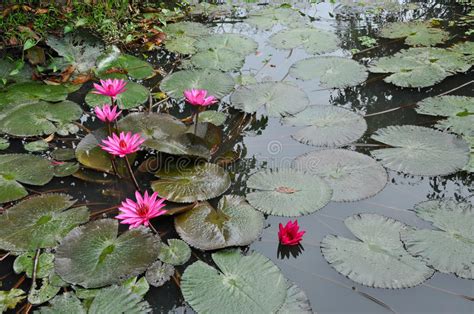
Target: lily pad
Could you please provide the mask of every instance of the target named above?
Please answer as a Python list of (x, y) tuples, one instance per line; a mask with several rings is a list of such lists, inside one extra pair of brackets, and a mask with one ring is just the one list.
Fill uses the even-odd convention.
[(215, 70), (203, 69), (201, 70), (189, 70), (179, 71), (165, 77), (161, 83), (160, 87), (162, 91), (174, 98), (182, 98), (184, 90), (193, 89), (203, 89), (207, 90), (209, 95), (212, 95), (218, 98), (221, 98), (229, 94), (233, 89), (235, 84), (233, 78), (229, 75)]
[(204, 123), (206, 122), (211, 123), (217, 126), (219, 126), (223, 125), (227, 118), (226, 114), (222, 112), (211, 110), (206, 110), (208, 111), (201, 112), (199, 115), (199, 121), (200, 123)]
[(79, 163), (75, 162), (63, 162), (63, 163), (55, 165), (54, 166), (54, 176), (57, 177), (64, 177), (72, 175), (77, 172), (80, 168), (80, 167)]
[(174, 274), (175, 270), (174, 266), (167, 264), (161, 262), (161, 261), (157, 261), (146, 271), (145, 278), (149, 284), (155, 287), (159, 287), (165, 284)]
[(50, 181), (53, 177), (53, 168), (49, 161), (41, 157), (27, 154), (5, 154), (0, 156), (0, 203), (16, 200), (28, 195), (27, 191), (20, 183), (39, 186), (44, 185)]
[(25, 143), (24, 146), (23, 146), (26, 151), (33, 152), (37, 152), (46, 151), (49, 147), (49, 143), (42, 139), (36, 141)]
[(128, 288), (121, 286), (112, 286), (100, 290), (92, 301), (89, 308), (88, 313), (91, 314), (114, 313), (129, 313), (131, 314), (148, 313), (152, 311), (148, 302), (143, 300), (143, 298), (131, 292)]
[(118, 122), (120, 131), (130, 131), (136, 133), (140, 133), (146, 140), (143, 145), (147, 147), (158, 151), (176, 155), (186, 155), (202, 157), (207, 159), (210, 158), (210, 151), (204, 140), (192, 134), (187, 133), (188, 127), (178, 119), (168, 114), (161, 114), (133, 113)]
[(450, 48), (452, 50), (465, 56), (466, 61), (473, 65), (474, 61), (474, 42), (470, 41), (468, 41), (464, 42), (458, 43)]
[(26, 104), (5, 106), (0, 110), (0, 131), (15, 136), (29, 136), (48, 135), (56, 132), (63, 128), (64, 125), (80, 118), (82, 114), (82, 109), (75, 103), (67, 100), (56, 103), (39, 102)]
[(159, 196), (173, 202), (182, 203), (200, 201), (211, 199), (216, 197), (222, 194), (230, 187), (231, 181), (229, 174), (222, 168), (215, 164), (201, 162), (196, 164), (184, 165), (177, 164), (172, 166), (168, 165), (166, 168), (158, 170), (155, 174), (160, 179), (151, 183), (153, 190), (157, 192)]
[(279, 314), (292, 314), (296, 313), (303, 314), (309, 314), (313, 313), (309, 300), (304, 291), (295, 284), (288, 282), (288, 287), (286, 299), (282, 306), (276, 313)]
[(309, 54), (318, 54), (330, 52), (338, 49), (339, 40), (335, 34), (327, 31), (308, 27), (303, 28), (296, 28), (283, 30), (270, 37), (269, 42), (274, 48), (287, 50), (289, 49), (302, 48)]
[(433, 46), (445, 42), (449, 37), (449, 33), (441, 29), (432, 27), (431, 26), (430, 22), (414, 21), (408, 22), (405, 21), (401, 22), (396, 22), (387, 24), (381, 29), (380, 34), (381, 37), (392, 39), (405, 38), (405, 44), (412, 46)]
[(305, 171), (321, 177), (326, 181), (333, 190), (332, 201), (355, 201), (367, 198), (373, 196), (382, 190), (386, 185), (388, 178), (387, 174), (384, 168), (378, 164), (375, 160), (366, 155), (349, 150), (339, 149), (328, 149), (308, 153), (300, 156), (295, 159), (295, 168)]
[(217, 49), (215, 50), (208, 50), (199, 52), (194, 55), (190, 60), (191, 64), (196, 68), (214, 70), (218, 70), (224, 72), (234, 71), (238, 70), (243, 66), (246, 58), (233, 51), (226, 49)]
[(97, 62), (97, 71), (99, 76), (106, 74), (110, 72), (117, 72), (121, 73), (125, 72), (129, 77), (139, 80), (148, 78), (154, 76), (154, 71), (153, 66), (149, 63), (137, 57), (131, 55), (125, 54), (121, 54), (120, 51), (112, 51), (102, 56)]
[(451, 199), (444, 199), (440, 200), (432, 200), (420, 203), (415, 206), (415, 213), (421, 218), (432, 223), (436, 230), (423, 229), (417, 230), (406, 230), (401, 233), (401, 239), (405, 245), (406, 250), (412, 255), (420, 258), (426, 263), (442, 273), (453, 273), (462, 278), (474, 279), (474, 226), (472, 222), (474, 221), (474, 213), (472, 204), (468, 202), (457, 202)]
[(395, 289), (413, 287), (420, 284), (431, 277), (434, 272), (421, 261), (413, 257), (406, 252), (400, 239), (400, 233), (410, 228), (396, 220), (375, 214), (359, 214), (349, 217), (344, 221), (347, 227), (359, 240), (354, 240), (338, 236), (328, 235), (321, 242), (321, 251), (324, 257), (333, 268), (341, 274), (358, 283), (369, 287)]
[(255, 190), (255, 192), (247, 193), (246, 198), (252, 206), (266, 214), (279, 216), (294, 217), (300, 216), (312, 213), (322, 208), (330, 202), (332, 195), (332, 191), (328, 184), (320, 177), (293, 169), (280, 169), (278, 170), (268, 170), (260, 171), (250, 176), (247, 182), (247, 188)]
[(233, 246), (245, 246), (255, 241), (262, 232), (264, 219), (263, 215), (248, 204), (243, 197), (232, 195), (226, 195), (220, 200), (217, 209), (206, 202), (200, 203), (187, 212), (180, 215), (175, 218), (175, 227), (180, 237), (192, 246), (202, 250), (213, 250)]
[(187, 244), (183, 241), (179, 239), (168, 239), (168, 244), (161, 244), (159, 251), (158, 258), (165, 263), (175, 266), (182, 265), (188, 261), (191, 256), (191, 250)]
[(56, 273), (67, 282), (87, 288), (95, 288), (117, 283), (125, 279), (142, 273), (157, 259), (159, 242), (146, 228), (139, 228), (131, 229), (118, 236), (118, 221), (110, 219), (101, 219), (73, 229), (61, 242), (56, 251), (55, 262)]
[(307, 80), (318, 78), (321, 83), (321, 85), (330, 88), (343, 88), (357, 85), (365, 81), (368, 77), (368, 73), (364, 65), (360, 64), (354, 60), (340, 57), (330, 56), (323, 57), (319, 57), (304, 59), (293, 64), (289, 71), (290, 75), (298, 79)]
[(242, 57), (246, 57), (246, 56), (256, 52), (258, 45), (252, 38), (238, 34), (226, 33), (228, 34), (214, 34), (203, 38), (199, 40), (196, 44), (197, 49), (201, 51), (222, 51), (223, 49), (234, 52)]
[(57, 149), (52, 151), (51, 153), (51, 157), (56, 160), (59, 161), (65, 161), (73, 159), (75, 159), (75, 150), (71, 148), (59, 148)]
[(291, 135), (294, 139), (302, 143), (315, 146), (344, 146), (357, 140), (364, 134), (367, 129), (367, 123), (363, 117), (349, 110), (333, 106), (312, 106), (307, 109), (293, 116), (286, 117), (282, 119), (282, 123), (294, 126), (302, 126), (306, 127)]
[(14, 309), (22, 300), (26, 298), (25, 292), (21, 289), (14, 289), (16, 288), (5, 291), (0, 291), (0, 312), (5, 312), (9, 309)]
[(391, 126), (377, 130), (371, 138), (375, 140), (394, 147), (370, 151), (373, 156), (380, 160), (383, 165), (392, 170), (417, 175), (435, 176), (440, 175), (447, 175), (462, 169), (469, 162), (469, 146), (466, 141), (454, 135), (423, 127), (408, 125), (402, 126)]
[(170, 38), (166, 39), (165, 46), (166, 49), (171, 52), (186, 55), (191, 55), (197, 52), (195, 45), (198, 40), (194, 38), (186, 36), (181, 36), (183, 37), (175, 38)]
[(264, 108), (268, 116), (275, 117), (279, 117), (284, 115), (295, 114), (306, 108), (309, 104), (309, 99), (305, 92), (297, 87), (288, 83), (280, 82), (265, 82), (263, 83), (251, 84), (239, 87), (231, 96), (231, 105), (235, 108), (239, 109), (247, 113), (254, 113), (262, 107)]
[(217, 309), (223, 313), (272, 313), (277, 311), (285, 301), (286, 293), (286, 281), (278, 268), (268, 259), (259, 253), (253, 252), (246, 256), (242, 256), (238, 250), (229, 250), (212, 254), (212, 258), (218, 269), (212, 267), (201, 261), (197, 261), (186, 269), (182, 277), (181, 290), (186, 301), (197, 313), (210, 313)]
[(43, 195), (33, 196), (9, 208), (5, 213), (0, 216), (0, 223), (2, 227), (0, 230), (0, 249), (7, 250), (24, 251), (35, 250), (39, 248), (50, 248), (55, 247), (60, 240), (72, 229), (78, 225), (89, 220), (89, 213), (87, 208), (83, 206), (81, 207), (69, 208), (76, 202), (71, 200), (71, 196), (64, 194), (41, 194)]
[[(25, 273), (28, 278), (32, 278), (32, 275), (34, 266), (35, 252), (33, 251), (28, 251), (18, 256), (15, 260), (13, 265), (13, 269), (16, 274)], [(54, 255), (51, 253), (44, 252), (38, 255), (38, 260), (36, 270), (36, 278), (42, 278), (48, 277), (53, 272), (54, 268)]]
[(247, 23), (260, 29), (268, 30), (269, 29), (276, 25), (284, 25), (290, 27), (299, 27), (304, 26), (306, 21), (297, 11), (290, 8), (274, 7), (268, 7), (260, 10), (254, 10), (250, 11), (248, 18), (244, 20), (246, 24)]
[(61, 287), (50, 284), (49, 280), (48, 278), (45, 278), (41, 279), (41, 284), (39, 288), (37, 288), (35, 284), (33, 287), (34, 288), (30, 290), (28, 297), (28, 302), (29, 302), (34, 305), (41, 304), (46, 302), (55, 297), (57, 294), (61, 289)]
[(10, 145), (10, 144), (9, 140), (4, 138), (0, 138), (0, 150), (4, 150), (8, 148)]
[(2, 97), (7, 97), (18, 98), (13, 101), (17, 104), (29, 103), (33, 100), (39, 101), (37, 100), (49, 101), (53, 102), (66, 100), (69, 90), (65, 85), (48, 85), (35, 81), (30, 81), (26, 82), (18, 83), (9, 85)]
[(204, 37), (209, 34), (209, 28), (202, 24), (194, 22), (184, 21), (185, 22), (172, 23), (163, 28), (163, 32), (167, 35), (165, 42), (165, 47), (168, 51), (183, 54), (193, 54), (196, 52), (195, 43), (198, 41), (196, 40)]
[(42, 314), (54, 314), (65, 313), (86, 314), (86, 311), (83, 306), (81, 302), (74, 293), (67, 292), (60, 295), (56, 296), (49, 302), (49, 306), (43, 306), (38, 309), (35, 313)]
[[(128, 109), (137, 107), (143, 104), (149, 100), (150, 91), (144, 86), (134, 82), (127, 82), (126, 91), (118, 95), (116, 99), (119, 107), (122, 109)], [(105, 103), (110, 103), (110, 97), (102, 95), (92, 93), (93, 89), (86, 95), (85, 100), (86, 104), (92, 107), (101, 106)]]
[(0, 59), (0, 82), (4, 85), (10, 82), (21, 82), (30, 81), (32, 77), (32, 71), (31, 67), (24, 63), (20, 60), (15, 61), (8, 58)]

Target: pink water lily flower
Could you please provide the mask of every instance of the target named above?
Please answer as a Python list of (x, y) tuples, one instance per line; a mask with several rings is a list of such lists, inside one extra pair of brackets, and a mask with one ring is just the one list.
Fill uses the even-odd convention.
[(135, 228), (141, 225), (149, 226), (149, 220), (164, 214), (167, 211), (162, 209), (165, 205), (164, 203), (165, 199), (158, 198), (158, 195), (155, 191), (150, 197), (146, 190), (143, 196), (137, 191), (135, 194), (136, 202), (128, 198), (122, 202), (119, 208), (120, 214), (115, 217), (116, 219), (123, 220), (119, 223), (124, 224), (130, 224), (129, 229)]
[(118, 106), (112, 106), (109, 104), (105, 104), (101, 107), (98, 106), (94, 108), (94, 111), (98, 119), (99, 119), (104, 122), (108, 122), (109, 123), (115, 121), (120, 115), (122, 111), (118, 111)]
[(95, 89), (96, 90), (91, 93), (112, 97), (114, 99), (120, 94), (126, 91), (125, 87), (127, 83), (125, 80), (121, 79), (108, 79), (104, 80), (100, 80), (100, 84), (98, 84), (94, 83), (93, 85)]
[(121, 132), (118, 137), (115, 133), (108, 137), (104, 140), (102, 140), (103, 145), (99, 145), (102, 149), (113, 155), (118, 156), (122, 158), (139, 150), (141, 145), (145, 141), (140, 134), (133, 134), (130, 132), (127, 133)]
[(291, 245), (289, 246), (298, 245), (302, 240), (302, 238), (306, 231), (299, 231), (300, 228), (296, 219), (293, 223), (290, 219), (285, 226), (284, 226), (280, 223), (279, 225), (279, 229), (278, 236), (280, 243), (284, 245)]
[(201, 89), (193, 89), (189, 90), (185, 90), (184, 93), (185, 100), (190, 104), (196, 106), (208, 106), (216, 103), (218, 101), (217, 100), (214, 96), (210, 96), (206, 97), (207, 95), (207, 90)]

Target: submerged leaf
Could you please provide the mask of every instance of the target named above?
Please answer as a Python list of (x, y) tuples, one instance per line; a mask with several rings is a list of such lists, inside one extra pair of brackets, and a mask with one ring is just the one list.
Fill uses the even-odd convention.
[(101, 60), (98, 60), (98, 68), (97, 70), (99, 77), (110, 72), (117, 72), (121, 73), (124, 72), (130, 77), (137, 80), (146, 79), (154, 75), (154, 71), (153, 66), (149, 63), (137, 57), (131, 55), (125, 54), (116, 53), (112, 52), (103, 56)]
[(61, 287), (50, 284), (49, 279), (44, 277), (41, 281), (41, 284), (38, 290), (36, 286), (36, 284), (30, 291), (28, 296), (28, 300), (32, 305), (40, 304), (44, 303), (56, 296), (57, 294), (61, 289)]

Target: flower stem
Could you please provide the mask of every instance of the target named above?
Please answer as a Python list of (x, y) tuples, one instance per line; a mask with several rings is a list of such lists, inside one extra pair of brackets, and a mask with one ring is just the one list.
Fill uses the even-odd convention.
[(148, 226), (149, 226), (149, 227), (155, 234), (159, 236), (159, 233), (156, 229), (151, 223), (151, 221)]
[(197, 130), (199, 115), (199, 110), (197, 110), (195, 116), (195, 120), (194, 133), (195, 137), (197, 134)]
[[(119, 174), (117, 166), (115, 162), (115, 158), (114, 156), (109, 154), (109, 155), (111, 162), (114, 173), (116, 175), (120, 178), (120, 174)], [(108, 136), (112, 137), (112, 127), (110, 122), (107, 123), (108, 131)]]
[(129, 161), (127, 156), (125, 156), (125, 160), (128, 171), (133, 182), (137, 190), (137, 191), (141, 192), (141, 190), (135, 177)]

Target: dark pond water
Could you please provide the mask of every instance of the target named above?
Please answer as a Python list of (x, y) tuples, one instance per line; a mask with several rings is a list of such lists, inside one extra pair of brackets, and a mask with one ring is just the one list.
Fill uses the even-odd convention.
[[(322, 313), (384, 313), (392, 311), (403, 313), (474, 313), (474, 303), (461, 296), (474, 296), (474, 282), (438, 272), (422, 285), (413, 288), (396, 290), (368, 288), (353, 282), (332, 269), (321, 255), (319, 244), (322, 238), (330, 233), (350, 238), (355, 238), (342, 222), (345, 218), (357, 213), (376, 213), (397, 219), (411, 226), (429, 228), (430, 224), (420, 219), (410, 210), (419, 202), (432, 199), (453, 197), (457, 200), (472, 201), (474, 189), (472, 183), (473, 177), (463, 172), (441, 177), (420, 177), (389, 171), (389, 183), (379, 194), (366, 200), (345, 203), (333, 202), (314, 214), (298, 218), (299, 223), (306, 232), (301, 251), (282, 252), (278, 250), (277, 230), (279, 222), (286, 223), (287, 218), (267, 217), (263, 235), (247, 249), (258, 251), (269, 258), (283, 271), (284, 275), (303, 289), (309, 297), (314, 311)], [(228, 21), (214, 25), (216, 31), (243, 34), (253, 38), (259, 43), (258, 54), (247, 57), (241, 74), (255, 74), (258, 81), (283, 79), (294, 82), (308, 93), (312, 104), (340, 106), (365, 114), (370, 114), (401, 106), (413, 104), (427, 97), (437, 95), (470, 81), (474, 78), (472, 70), (466, 74), (451, 76), (433, 87), (421, 89), (402, 89), (384, 82), (379, 75), (370, 74), (369, 80), (359, 86), (343, 89), (323, 89), (314, 81), (301, 82), (286, 76), (289, 67), (295, 62), (308, 56), (303, 50), (279, 51), (268, 45), (267, 40), (270, 34), (281, 29), (276, 27), (271, 31), (259, 31), (242, 22)], [(226, 143), (228, 148), (240, 149), (243, 153), (241, 160), (227, 168), (233, 177), (233, 184), (228, 193), (245, 194), (247, 177), (260, 169), (289, 167), (294, 157), (316, 149), (295, 141), (290, 136), (297, 128), (281, 125), (279, 119), (268, 118), (259, 113), (252, 119), (230, 109), (231, 116), (224, 127), (226, 135), (243, 119), (248, 122), (237, 136)], [(365, 49), (355, 39), (360, 36), (376, 37), (376, 33), (382, 21), (402, 21), (414, 19), (427, 19), (435, 17), (453, 19), (461, 8), (448, 1), (425, 1), (418, 3), (417, 10), (403, 10), (380, 15), (364, 14), (350, 14), (334, 4), (324, 3), (313, 5), (306, 1), (290, 1), (297, 7), (314, 19), (313, 24), (317, 27), (335, 32), (341, 40), (342, 48), (330, 55), (351, 56), (350, 49)], [(56, 178), (41, 190), (48, 191), (59, 189), (76, 197), (79, 203), (88, 203), (90, 208), (97, 211), (116, 205), (134, 189), (127, 180), (117, 182), (103, 174), (99, 178), (111, 182), (104, 184), (84, 181), (77, 178)], [(368, 129), (365, 136), (349, 148), (368, 155), (373, 143), (369, 136), (376, 130), (385, 126), (410, 124), (430, 127), (436, 121), (431, 117), (418, 115), (411, 106), (393, 112), (367, 117)], [(184, 303), (178, 287), (171, 281), (161, 288), (152, 288), (147, 297), (155, 312), (193, 312)], [(393, 43), (388, 40), (380, 40), (381, 46), (368, 52), (356, 55), (356, 59), (365, 64), (375, 57), (390, 55), (403, 47), (399, 42)], [(149, 61), (169, 69), (173, 60), (167, 55), (150, 56)], [(156, 226), (161, 232), (168, 232), (166, 237), (175, 237), (172, 231), (171, 220)], [(180, 117), (186, 117), (190, 113), (179, 104), (174, 104), (170, 111)], [(457, 95), (474, 96), (472, 84), (451, 93)], [(86, 86), (69, 98), (81, 103), (90, 86)], [(0, 277), (10, 272), (13, 259), (9, 258), (2, 264)], [(10, 287), (18, 280), (18, 276), (10, 275), (2, 282), (5, 288)], [(89, 128), (99, 127), (98, 123), (84, 115), (84, 125)], [(14, 141), (8, 152), (22, 151), (20, 141)], [(64, 147), (73, 147), (78, 141), (72, 138), (64, 141)], [(139, 174), (139, 180), (147, 181), (149, 174)], [(382, 302), (384, 306), (372, 300), (368, 295)], [(203, 259), (210, 256), (197, 252)], [(150, 86), (159, 82), (157, 78)]]

